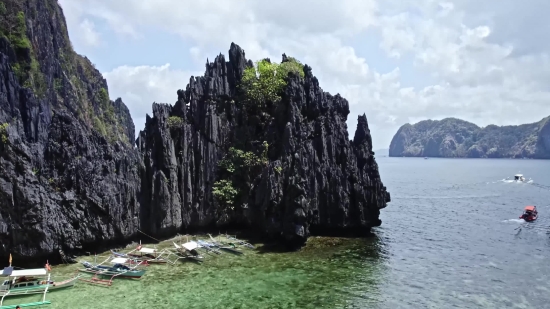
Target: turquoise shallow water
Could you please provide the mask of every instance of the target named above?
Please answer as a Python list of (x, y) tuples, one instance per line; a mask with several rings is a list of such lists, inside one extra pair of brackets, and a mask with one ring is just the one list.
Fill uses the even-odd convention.
[[(392, 195), (392, 202), (382, 212), (383, 225), (375, 229), (376, 237), (365, 239), (311, 238), (304, 250), (292, 253), (263, 253), (246, 249), (243, 256), (230, 255), (208, 256), (202, 266), (185, 261), (172, 266), (150, 266), (145, 276), (139, 281), (116, 279), (113, 286), (108, 288), (79, 283), (74, 289), (52, 292), (48, 297), (53, 303), (48, 308), (196, 308), (444, 308), (550, 308), (550, 233), (550, 161), (526, 160), (476, 160), (450, 159), (380, 158), (378, 161), (383, 181)], [(540, 216), (535, 223), (526, 223), (518, 219), (524, 205), (537, 205)], [(78, 265), (54, 267), (53, 273), (64, 277), (75, 272)], [(520, 172), (532, 180), (528, 183), (517, 183), (504, 179)], [(32, 296), (23, 301), (36, 301), (40, 296)]]
[[(362, 304), (376, 303), (378, 293), (376, 283), (382, 271), (379, 252), (379, 243), (376, 238), (368, 239), (312, 239), (306, 248), (300, 252), (290, 253), (262, 253), (243, 248), (245, 254), (238, 256), (226, 253), (216, 256), (204, 254), (205, 262), (201, 265), (190, 262), (178, 262), (174, 265), (148, 265), (146, 274), (141, 280), (115, 279), (112, 287), (101, 287), (79, 282), (74, 288), (50, 292), (47, 298), (52, 301), (50, 308), (110, 308), (116, 303), (128, 308), (148, 308), (155, 307), (178, 308), (357, 308), (353, 305), (359, 298)], [(66, 276), (75, 272), (79, 265), (53, 267), (53, 274)], [(37, 295), (24, 299), (24, 301), (37, 301), (41, 297)], [(86, 257), (88, 261), (93, 261), (93, 257)], [(17, 304), (15, 300), (9, 304)]]

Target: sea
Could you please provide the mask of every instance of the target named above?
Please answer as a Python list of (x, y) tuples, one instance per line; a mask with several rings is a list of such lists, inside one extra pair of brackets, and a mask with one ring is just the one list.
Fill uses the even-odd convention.
[[(203, 264), (179, 261), (172, 265), (156, 265), (147, 267), (147, 273), (139, 280), (114, 279), (112, 286), (104, 287), (79, 282), (71, 289), (48, 292), (46, 299), (51, 301), (49, 308), (383, 308), (550, 308), (550, 160), (399, 158), (379, 157), (377, 161), (382, 179), (391, 194), (392, 201), (381, 212), (382, 226), (373, 229), (374, 237), (362, 239), (324, 238), (312, 237), (300, 252), (283, 252), (243, 249), (244, 254), (239, 256), (228, 254), (206, 255)], [(54, 266), (52, 273), (62, 279), (76, 275), (79, 264)], [(536, 205), (540, 216), (534, 223), (518, 219), (526, 205)], [(21, 299), (5, 300), (6, 305), (40, 300), (41, 296), (36, 295)], [(528, 180), (521, 183), (511, 180), (516, 173), (522, 173)], [(80, 257), (91, 262), (103, 260), (105, 255)], [(147, 245), (171, 247), (172, 242)]]

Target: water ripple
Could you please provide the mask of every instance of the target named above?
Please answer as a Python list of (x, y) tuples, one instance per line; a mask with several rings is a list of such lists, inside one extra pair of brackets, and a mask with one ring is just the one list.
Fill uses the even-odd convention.
[[(411, 160), (400, 158), (385, 158), (378, 160), (384, 183), (392, 194), (392, 202), (382, 213), (383, 226), (376, 230), (390, 252), (387, 263), (389, 267), (381, 289), (384, 296), (380, 308), (544, 308), (550, 301), (550, 294), (540, 292), (550, 290), (550, 284), (547, 279), (550, 274), (550, 239), (549, 234), (550, 216), (546, 217), (550, 210), (549, 200), (550, 194), (550, 161), (532, 160)], [(536, 222), (529, 223), (518, 218), (525, 205), (537, 205), (540, 216)], [(514, 182), (507, 178), (515, 174), (519, 170), (530, 179), (527, 183)]]

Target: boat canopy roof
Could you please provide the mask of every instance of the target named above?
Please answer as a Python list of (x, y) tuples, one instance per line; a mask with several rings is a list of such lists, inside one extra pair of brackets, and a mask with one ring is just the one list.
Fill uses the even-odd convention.
[(197, 248), (198, 246), (198, 244), (196, 242), (192, 241), (190, 242), (189, 242), (182, 244), (183, 247), (188, 250), (192, 250)]
[(129, 259), (118, 257), (113, 259), (110, 262), (113, 264), (123, 264), (127, 262), (128, 260)]
[(524, 175), (522, 174), (516, 174), (515, 177), (521, 177)]
[(13, 270), (13, 267), (5, 267), (1, 275), (4, 276), (14, 277), (33, 276), (43, 276), (47, 275), (47, 271), (45, 268), (31, 269), (17, 270)]
[(525, 209), (525, 211), (533, 211), (537, 208), (534, 206), (526, 206)]
[(144, 253), (154, 253), (158, 250), (151, 248), (141, 248), (139, 251), (139, 252)]

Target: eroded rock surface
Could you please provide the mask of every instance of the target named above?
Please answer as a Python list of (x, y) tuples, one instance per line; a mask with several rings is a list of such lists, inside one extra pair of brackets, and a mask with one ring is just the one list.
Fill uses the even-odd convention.
[[(380, 225), (379, 212), (391, 198), (382, 183), (372, 149), (372, 142), (366, 116), (359, 116), (354, 141), (349, 140), (346, 122), (350, 106), (344, 98), (323, 92), (308, 66), (304, 67), (305, 79), (292, 74), (279, 104), (261, 109), (246, 107), (239, 99), (238, 81), (246, 67), (251, 65), (241, 48), (232, 44), (227, 62), (222, 54), (208, 64), (205, 77), (191, 78), (186, 91), (180, 90), (177, 103), (172, 107), (166, 104), (153, 104), (153, 117), (148, 117), (145, 130), (141, 132), (137, 142), (144, 157), (147, 177), (142, 183), (143, 195), (153, 205), (147, 226), (148, 230), (154, 233), (164, 229), (195, 228), (218, 224), (222, 222), (237, 223), (255, 227), (275, 237), (281, 237), (291, 243), (301, 244), (311, 233), (326, 234), (343, 232), (366, 233), (371, 227)], [(239, 211), (220, 212), (220, 208), (212, 194), (212, 185), (218, 178), (218, 165), (230, 146), (244, 144), (241, 148), (259, 153), (264, 140), (269, 145), (268, 162), (256, 171), (238, 202), (247, 207)], [(182, 117), (185, 123), (175, 128), (168, 125), (168, 117)]]
[[(174, 105), (154, 103), (152, 116), (147, 116), (145, 128), (134, 142), (134, 125), (128, 109), (121, 99), (109, 100), (107, 82), (88, 59), (75, 53), (71, 47), (62, 10), (55, 0), (5, 0), (6, 16), (1, 22), (0, 53), (0, 244), (0, 257), (12, 254), (18, 259), (47, 257), (61, 249), (67, 252), (93, 252), (105, 246), (124, 243), (141, 231), (157, 237), (173, 235), (177, 232), (224, 227), (248, 229), (299, 246), (311, 235), (364, 234), (380, 224), (379, 212), (391, 198), (381, 181), (374, 155), (366, 115), (359, 116), (354, 140), (349, 140), (346, 123), (350, 105), (344, 98), (324, 92), (308, 66), (304, 67), (304, 77), (290, 74), (280, 103), (262, 107), (244, 104), (239, 86), (244, 70), (252, 65), (239, 45), (231, 44), (228, 62), (222, 54), (207, 66), (205, 76), (191, 78), (186, 89), (177, 91), (177, 101)], [(224, 177), (219, 165), (232, 148), (258, 154), (265, 150), (265, 160), (241, 173), (236, 184), (239, 193), (233, 209), (221, 204), (213, 193), (213, 186)]]

